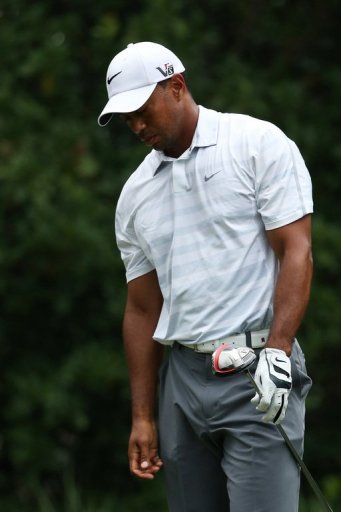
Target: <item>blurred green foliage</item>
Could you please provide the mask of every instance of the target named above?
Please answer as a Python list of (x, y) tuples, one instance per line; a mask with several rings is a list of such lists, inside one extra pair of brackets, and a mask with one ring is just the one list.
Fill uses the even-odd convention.
[[(338, 125), (341, 78), (337, 40), (340, 2), (266, 0), (233, 2), (229, 0), (137, 0), (132, 4), (123, 0), (75, 0), (45, 1), (3, 0), (0, 5), (0, 230), (1, 234), (0, 257), (0, 363), (1, 367), (0, 406), (0, 512), (80, 512), (166, 510), (162, 480), (147, 484), (132, 480), (127, 470), (126, 449), (130, 426), (129, 389), (121, 342), (121, 320), (125, 298), (125, 274), (114, 241), (113, 221), (116, 201), (123, 183), (147, 152), (115, 118), (107, 129), (97, 127), (97, 117), (106, 102), (105, 75), (111, 57), (131, 41), (153, 40), (171, 47), (185, 63), (190, 86), (197, 102), (218, 110), (245, 113), (270, 120), (283, 129), (299, 145), (313, 177), (315, 205), (314, 236), (315, 273), (311, 303), (299, 336), (315, 384), (307, 401), (306, 463), (336, 508), (341, 506), (339, 404), (341, 400), (339, 370), (341, 320), (340, 309), (341, 214), (340, 189), (341, 140)], [(306, 483), (302, 482), (302, 512), (319, 510)]]

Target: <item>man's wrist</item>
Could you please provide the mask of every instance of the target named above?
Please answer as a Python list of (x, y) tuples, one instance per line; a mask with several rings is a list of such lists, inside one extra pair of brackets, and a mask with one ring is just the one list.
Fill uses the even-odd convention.
[(270, 335), (270, 336), (266, 343), (265, 348), (270, 348), (282, 350), (285, 352), (288, 357), (290, 357), (292, 351), (292, 347), (294, 340), (294, 338), (289, 339), (287, 338), (276, 339)]
[(155, 416), (154, 411), (150, 412), (144, 412), (138, 411), (140, 412), (136, 413), (133, 411), (132, 416), (132, 422), (133, 424), (144, 423), (151, 423), (155, 422)]

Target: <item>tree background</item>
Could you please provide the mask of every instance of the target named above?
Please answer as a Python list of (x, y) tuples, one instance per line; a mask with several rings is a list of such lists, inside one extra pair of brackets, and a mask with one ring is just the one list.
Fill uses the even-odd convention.
[[(97, 117), (106, 102), (105, 75), (110, 59), (130, 42), (152, 40), (170, 47), (184, 62), (194, 98), (200, 104), (223, 111), (244, 113), (272, 121), (297, 143), (311, 172), (314, 188), (314, 246), (315, 272), (311, 302), (299, 336), (314, 384), (307, 403), (306, 463), (336, 509), (341, 506), (340, 414), (337, 406), (341, 402), (339, 370), (341, 318), (339, 305), (340, 293), (341, 230), (340, 173), (341, 147), (339, 126), (341, 71), (339, 64), (338, 23), (341, 3), (337, 0), (260, 0), (235, 2), (228, 0), (134, 0), (97, 0), (37, 0), (31, 3), (20, 0), (0, 0), (0, 305), (0, 512), (134, 512), (142, 509), (166, 511), (162, 476), (148, 484), (133, 480), (128, 473), (126, 449), (130, 426), (129, 388), (121, 341), (121, 323), (125, 294), (124, 270), (114, 241), (114, 208), (123, 183), (148, 151), (115, 118), (105, 130), (97, 127)], [(320, 510), (311, 491), (302, 478), (301, 512)]]

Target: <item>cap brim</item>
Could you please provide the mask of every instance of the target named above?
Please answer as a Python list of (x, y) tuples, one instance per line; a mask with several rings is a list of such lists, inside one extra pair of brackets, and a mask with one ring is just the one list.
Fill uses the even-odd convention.
[(106, 126), (114, 113), (122, 113), (133, 112), (139, 109), (149, 98), (158, 84), (152, 84), (140, 88), (119, 93), (111, 97), (100, 115), (98, 119), (98, 124), (101, 126)]

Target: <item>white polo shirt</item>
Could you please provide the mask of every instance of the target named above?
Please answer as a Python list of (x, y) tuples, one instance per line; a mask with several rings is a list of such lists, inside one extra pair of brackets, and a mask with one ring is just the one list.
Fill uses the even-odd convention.
[(175, 339), (184, 343), (198, 343), (250, 330), (264, 329), (270, 325), (273, 313), (273, 293), (278, 269), (275, 255), (267, 243), (265, 231), (286, 225), (313, 211), (312, 190), (310, 177), (297, 146), (273, 124), (240, 114), (223, 114), (200, 107), (197, 128), (190, 148), (177, 159), (167, 157), (161, 152), (153, 150), (126, 182), (118, 202), (116, 213), (116, 238), (126, 269), (127, 282), (155, 269), (164, 299), (164, 304), (154, 336), (160, 343), (171, 344)]

